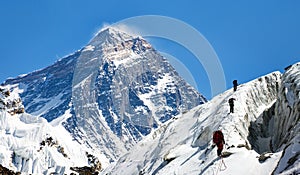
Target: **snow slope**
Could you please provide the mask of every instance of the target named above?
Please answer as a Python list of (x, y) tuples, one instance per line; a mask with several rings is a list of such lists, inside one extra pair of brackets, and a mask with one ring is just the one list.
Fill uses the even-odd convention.
[[(134, 147), (127, 154), (120, 158), (118, 162), (107, 169), (102, 173), (115, 174), (186, 174), (190, 175), (195, 174), (261, 174), (270, 174), (275, 168), (279, 160), (282, 153), (281, 151), (274, 153), (264, 155), (271, 157), (262, 163), (258, 159), (259, 155), (256, 151), (252, 149), (248, 139), (249, 132), (248, 128), (251, 122), (256, 120), (263, 112), (269, 108), (276, 102), (279, 85), (281, 81), (281, 74), (278, 72), (274, 72), (245, 84), (240, 85), (235, 93), (231, 89), (215, 97), (207, 103), (197, 107), (186, 113), (176, 117), (162, 125)], [(216, 156), (216, 148), (211, 148), (211, 140), (213, 131), (222, 129), (225, 136), (226, 150), (223, 151), (233, 153), (228, 157), (223, 159), (225, 166), (221, 159)], [(228, 98), (235, 97), (235, 113), (229, 114)]]

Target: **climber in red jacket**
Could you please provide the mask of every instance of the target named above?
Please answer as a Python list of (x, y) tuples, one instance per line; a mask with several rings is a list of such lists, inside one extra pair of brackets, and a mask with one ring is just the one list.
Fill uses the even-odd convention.
[(217, 144), (217, 155), (220, 156), (221, 156), (222, 150), (223, 150), (223, 146), (225, 143), (224, 136), (221, 130), (218, 130), (214, 132), (213, 135), (213, 142), (216, 146)]

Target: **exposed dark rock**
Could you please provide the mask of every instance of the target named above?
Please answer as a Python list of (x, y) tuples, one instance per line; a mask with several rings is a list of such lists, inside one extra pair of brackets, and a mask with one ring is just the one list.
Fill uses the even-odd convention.
[(271, 158), (271, 155), (273, 154), (268, 153), (265, 153), (261, 154), (258, 158), (259, 162), (262, 163), (266, 161), (267, 159)]
[(14, 171), (7, 169), (9, 168), (3, 167), (0, 163), (0, 174), (3, 175), (21, 175), (21, 173), (17, 172), (12, 172)]
[(70, 168), (71, 170), (76, 172), (80, 174), (81, 175), (97, 175), (100, 173), (96, 171), (91, 167), (83, 166), (85, 167), (72, 167)]

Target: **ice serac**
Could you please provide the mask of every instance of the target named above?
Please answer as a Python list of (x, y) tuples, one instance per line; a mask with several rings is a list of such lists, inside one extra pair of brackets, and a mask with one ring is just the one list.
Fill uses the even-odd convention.
[(272, 130), (274, 134), (272, 137), (272, 148), (274, 151), (283, 150), (283, 154), (281, 159), (275, 172), (277, 174), (284, 172), (283, 174), (300, 174), (300, 111), (300, 63), (298, 63), (293, 65), (283, 74), (282, 79), (281, 87), (279, 93), (278, 100), (275, 107), (274, 124)]
[[(33, 114), (41, 116), (51, 122), (55, 120), (61, 120), (64, 126), (74, 137), (78, 142), (83, 143), (92, 148), (99, 149), (110, 158), (114, 160), (155, 128), (173, 117), (198, 105), (205, 103), (206, 99), (182, 79), (169, 63), (143, 38), (132, 36), (112, 28), (108, 28), (101, 31), (82, 49), (58, 61), (53, 65), (21, 77), (7, 80), (5, 84), (16, 85), (23, 90), (20, 94), (27, 112)], [(66, 117), (65, 112), (69, 110), (71, 115)]]
[[(70, 170), (73, 168), (86, 166), (93, 170), (93, 172), (98, 171), (102, 168), (101, 166), (108, 162), (103, 155), (80, 144), (72, 139), (71, 134), (66, 131), (62, 126), (52, 126), (43, 118), (27, 114), (24, 110), (22, 103), (18, 94), (18, 88), (16, 88), (11, 93), (8, 89), (11, 87), (4, 87), (0, 86), (0, 174), (42, 174), (71, 174), (76, 172)], [(93, 162), (89, 161), (93, 158)]]
[(250, 132), (249, 139), (254, 149), (258, 152), (262, 154), (265, 152), (282, 152), (282, 155), (278, 163), (276, 169), (272, 172), (275, 174), (300, 174), (300, 124), (299, 126), (300, 115), (299, 111), (300, 107), (300, 64), (298, 63), (289, 67), (286, 71), (282, 76), (279, 85), (276, 102), (268, 108), (260, 115), (256, 121), (252, 122), (249, 128)]

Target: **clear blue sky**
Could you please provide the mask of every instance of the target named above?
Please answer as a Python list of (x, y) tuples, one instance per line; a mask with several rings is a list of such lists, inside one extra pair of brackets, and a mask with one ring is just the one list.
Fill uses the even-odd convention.
[[(242, 83), (253, 79), (276, 70), (283, 71), (284, 67), (299, 61), (300, 57), (300, 0), (276, 1), (234, 1), (211, 1), (185, 0), (161, 1), (157, 0), (145, 1), (138, 0), (124, 1), (109, 0), (103, 1), (95, 0), (91, 1), (75, 0), (18, 0), (0, 1), (0, 57), (1, 61), (0, 68), (0, 83), (9, 77), (15, 77), (50, 65), (60, 58), (81, 48), (91, 39), (96, 31), (105, 23), (114, 23), (126, 18), (142, 15), (162, 15), (182, 20), (195, 28), (204, 35), (214, 48), (222, 64), (225, 74), (228, 88), (230, 88), (233, 79), (238, 79)], [(196, 79), (199, 91), (203, 93), (206, 97), (211, 98), (211, 94), (208, 79), (200, 64), (194, 64), (185, 60), (193, 55), (184, 49), (178, 50), (176, 44), (163, 41), (150, 39), (158, 50), (174, 55), (178, 58), (186, 58), (183, 61)]]

